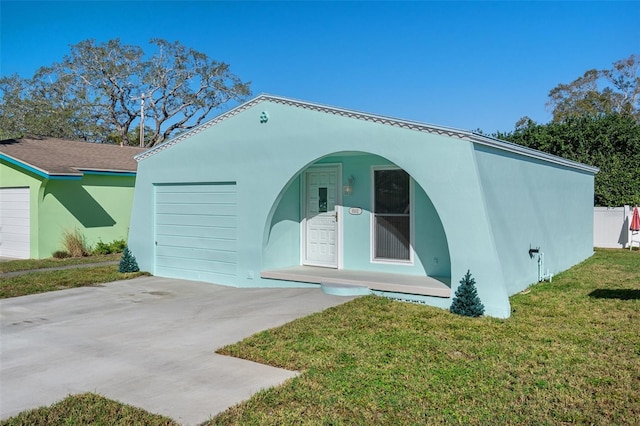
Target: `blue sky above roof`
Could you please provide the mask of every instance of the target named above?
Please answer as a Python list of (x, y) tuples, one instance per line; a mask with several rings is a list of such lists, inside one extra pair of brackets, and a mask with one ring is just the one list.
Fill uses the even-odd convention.
[(105, 41), (115, 38), (148, 49), (148, 40), (155, 37), (179, 42), (230, 64), (232, 71), (246, 81), (251, 81), (253, 94), (269, 93), (383, 115), (471, 130), (481, 129), (487, 133), (512, 130), (516, 121), (526, 115), (539, 122), (548, 122), (552, 116), (545, 106), (548, 92), (559, 83), (568, 83), (592, 68), (608, 68), (615, 61), (640, 52), (640, 2), (216, 2), (202, 1), (110, 2), (4, 1), (0, 5), (0, 75), (17, 74), (30, 78), (38, 67), (61, 60), (71, 45), (86, 39)]

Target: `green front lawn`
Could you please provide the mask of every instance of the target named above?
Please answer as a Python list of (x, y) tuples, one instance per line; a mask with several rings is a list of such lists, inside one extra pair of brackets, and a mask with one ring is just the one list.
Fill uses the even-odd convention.
[(42, 407), (34, 410), (26, 411), (2, 423), (2, 425), (20, 425), (25, 426), (48, 425), (88, 425), (121, 426), (139, 425), (152, 426), (178, 426), (178, 424), (170, 419), (159, 415), (151, 414), (143, 410), (108, 399), (92, 393), (87, 393), (79, 395), (70, 396), (63, 400), (48, 407)]
[[(635, 425), (640, 417), (640, 254), (624, 250), (598, 250), (591, 259), (554, 278), (553, 283), (536, 284), (528, 292), (511, 297), (513, 312), (510, 320), (464, 318), (436, 308), (391, 301), (377, 297), (364, 297), (253, 336), (241, 342), (221, 349), (221, 353), (304, 372), (278, 388), (263, 391), (214, 418), (210, 424), (471, 424), (598, 424)], [(92, 409), (82, 398), (69, 397), (68, 410), (46, 420), (46, 424), (75, 424), (73, 416)], [(42, 424), (43, 412), (36, 418), (27, 413), (7, 424)], [(98, 424), (123, 424), (122, 416), (115, 412), (90, 422)], [(148, 414), (135, 422), (152, 423), (156, 417)]]
[(621, 250), (599, 250), (590, 260), (554, 278), (553, 282), (533, 286), (528, 293), (511, 297), (513, 316), (507, 320), (459, 317), (439, 309), (397, 302), (377, 297), (366, 297), (293, 322), (277, 329), (263, 332), (218, 352), (290, 369), (305, 371), (302, 375), (280, 387), (262, 392), (219, 416), (212, 424), (286, 424), (297, 423), (330, 424), (547, 424), (637, 424), (640, 417), (640, 254)]
[(54, 258), (42, 259), (35, 259), (13, 260), (4, 262), (0, 262), (0, 273), (49, 268), (60, 267), (70, 265), (74, 265), (96, 263), (112, 261), (119, 261), (123, 253), (112, 253), (114, 254), (100, 255), (96, 255), (81, 257), (58, 259)]
[(122, 273), (118, 272), (118, 265), (109, 265), (105, 266), (78, 268), (50, 271), (35, 272), (11, 277), (6, 277), (0, 278), (0, 299), (66, 289), (71, 288), (89, 286), (109, 282), (133, 278), (148, 274), (143, 272), (129, 273)]

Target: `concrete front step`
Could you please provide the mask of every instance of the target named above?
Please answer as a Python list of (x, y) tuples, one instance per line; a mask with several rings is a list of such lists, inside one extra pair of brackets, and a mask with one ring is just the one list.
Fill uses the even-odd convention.
[(341, 283), (331, 282), (322, 282), (321, 287), (322, 291), (326, 294), (340, 296), (361, 296), (371, 294), (371, 289), (364, 285), (358, 285)]

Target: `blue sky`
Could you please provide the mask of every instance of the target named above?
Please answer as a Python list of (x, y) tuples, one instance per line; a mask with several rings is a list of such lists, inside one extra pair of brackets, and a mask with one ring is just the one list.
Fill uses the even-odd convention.
[(56, 62), (69, 52), (69, 46), (86, 39), (105, 41), (113, 38), (151, 50), (148, 42), (152, 37), (176, 41), (230, 64), (232, 71), (245, 81), (251, 81), (253, 94), (268, 93), (350, 109), (469, 130), (511, 131), (519, 118), (526, 115), (538, 122), (548, 122), (552, 116), (545, 106), (549, 90), (559, 83), (568, 83), (592, 68), (609, 68), (613, 62), (640, 51), (640, 2), (334, 2), (90, 1), (0, 1), (0, 74), (31, 77), (38, 67)]

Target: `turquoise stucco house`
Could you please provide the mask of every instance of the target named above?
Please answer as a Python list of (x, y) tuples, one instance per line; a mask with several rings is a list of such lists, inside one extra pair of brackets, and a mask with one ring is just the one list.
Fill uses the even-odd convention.
[(362, 291), (449, 308), (460, 278), (470, 269), (488, 315), (505, 318), (510, 315), (509, 297), (548, 275), (562, 271), (593, 255), (593, 191), (595, 168), (474, 133), (347, 110), (273, 96), (262, 95), (198, 127), (137, 156), (138, 165), (129, 242), (141, 268), (157, 275), (242, 287), (321, 286), (330, 292)]

